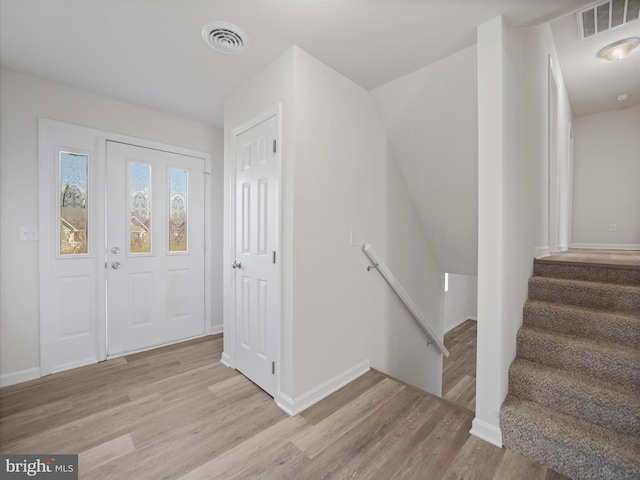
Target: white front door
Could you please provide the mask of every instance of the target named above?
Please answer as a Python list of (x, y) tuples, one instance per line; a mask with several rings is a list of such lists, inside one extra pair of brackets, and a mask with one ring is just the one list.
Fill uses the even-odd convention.
[(277, 232), (277, 203), (279, 164), (275, 141), (278, 135), (278, 118), (274, 115), (235, 136), (235, 313), (235, 336), (236, 368), (273, 397), (277, 388), (275, 363), (277, 354), (278, 310)]
[(106, 190), (107, 218), (107, 354), (113, 356), (205, 334), (204, 265), (204, 159), (115, 142), (107, 141), (107, 185)]

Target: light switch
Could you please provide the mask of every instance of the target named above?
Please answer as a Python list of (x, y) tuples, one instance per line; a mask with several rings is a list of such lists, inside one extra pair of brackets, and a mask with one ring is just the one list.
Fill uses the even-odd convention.
[(27, 226), (19, 226), (19, 241), (38, 241), (38, 227), (33, 225)]
[(354, 247), (358, 245), (358, 233), (359, 232), (351, 230), (353, 231), (350, 231), (350, 246)]

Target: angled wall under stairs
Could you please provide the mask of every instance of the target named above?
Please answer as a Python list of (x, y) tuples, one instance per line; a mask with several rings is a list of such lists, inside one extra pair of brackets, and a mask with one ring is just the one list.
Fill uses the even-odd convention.
[(640, 266), (608, 266), (534, 260), (534, 274), (529, 283), (529, 298), (524, 307), (524, 322), (517, 336), (517, 353), (509, 373), (509, 392), (501, 408), (500, 419), (504, 445), (517, 451), (573, 479), (640, 479)]

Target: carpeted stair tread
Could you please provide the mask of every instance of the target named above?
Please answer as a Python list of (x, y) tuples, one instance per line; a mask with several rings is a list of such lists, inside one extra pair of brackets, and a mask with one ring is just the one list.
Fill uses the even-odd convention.
[(584, 375), (591, 375), (606, 382), (623, 385), (640, 393), (640, 353), (638, 349), (604, 341), (582, 338), (523, 325), (517, 333), (517, 357)]
[(575, 479), (601, 479), (631, 480), (640, 478), (640, 441), (634, 438), (554, 410), (509, 394), (503, 403), (500, 414), (500, 425), (505, 446), (521, 453), (565, 475)]
[(509, 371), (509, 393), (526, 400), (532, 401), (566, 414), (571, 415), (640, 439), (640, 397), (638, 393), (621, 386), (614, 388), (609, 383), (538, 363), (522, 359), (516, 359), (512, 364)]
[(636, 266), (622, 265), (586, 264), (584, 263), (549, 261), (542, 259), (536, 259), (534, 262), (534, 276), (538, 276), (560, 278), (605, 283), (610, 283), (630, 285), (640, 285), (640, 267)]
[(640, 317), (640, 286), (593, 282), (534, 276), (529, 279), (529, 299), (551, 302), (622, 313)]
[(607, 340), (640, 349), (640, 317), (627, 314), (616, 313), (536, 300), (528, 300), (524, 307), (524, 324), (530, 326), (547, 330), (584, 337)]

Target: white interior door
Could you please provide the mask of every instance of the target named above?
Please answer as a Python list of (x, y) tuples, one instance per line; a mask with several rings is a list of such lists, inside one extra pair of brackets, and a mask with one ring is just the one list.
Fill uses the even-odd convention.
[(109, 141), (107, 145), (107, 347), (108, 355), (118, 355), (205, 334), (204, 265), (204, 159)]
[(235, 286), (235, 336), (236, 368), (271, 395), (275, 395), (277, 386), (275, 364), (277, 353), (278, 317), (278, 283), (276, 250), (277, 240), (277, 200), (279, 163), (275, 145), (278, 132), (277, 116), (273, 115), (235, 137)]

